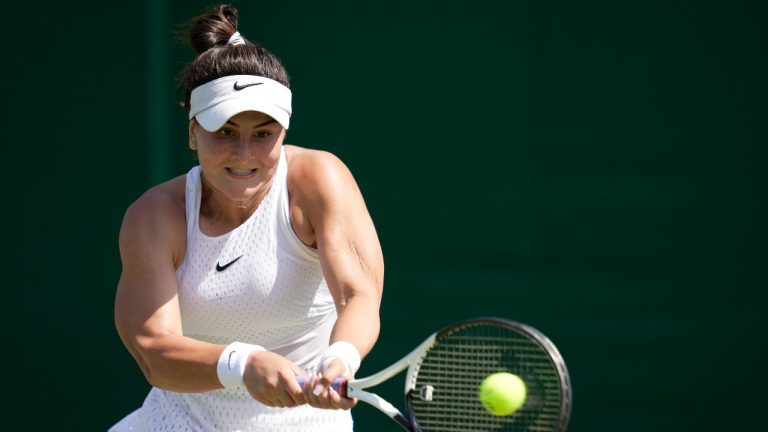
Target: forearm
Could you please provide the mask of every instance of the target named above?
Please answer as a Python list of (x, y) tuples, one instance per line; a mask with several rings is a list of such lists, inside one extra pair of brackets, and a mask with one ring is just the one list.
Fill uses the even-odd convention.
[(217, 362), (224, 346), (204, 342), (178, 335), (159, 335), (155, 336), (137, 336), (129, 348), (136, 359), (150, 384), (159, 388), (180, 392), (203, 392), (222, 388), (216, 369)]
[(365, 357), (373, 347), (378, 337), (380, 329), (380, 321), (379, 314), (380, 300), (377, 294), (373, 292), (369, 293), (361, 292), (349, 297), (339, 311), (339, 315), (331, 336), (330, 342), (345, 341), (353, 344), (360, 353), (361, 357)]

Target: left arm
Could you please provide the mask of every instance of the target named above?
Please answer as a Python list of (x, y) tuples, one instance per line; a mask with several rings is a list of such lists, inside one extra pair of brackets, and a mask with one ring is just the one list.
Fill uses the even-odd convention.
[[(304, 242), (317, 247), (323, 272), (337, 308), (338, 318), (333, 330), (330, 342), (345, 341), (355, 346), (363, 358), (370, 352), (378, 336), (380, 327), (379, 312), (383, 288), (384, 263), (381, 248), (375, 228), (360, 191), (350, 171), (339, 159), (329, 153), (302, 149), (300, 154), (293, 155), (298, 189), (294, 194), (303, 229), (296, 230)], [(343, 372), (344, 367), (332, 361), (332, 366), (325, 371), (321, 382), (326, 388), (334, 378)]]

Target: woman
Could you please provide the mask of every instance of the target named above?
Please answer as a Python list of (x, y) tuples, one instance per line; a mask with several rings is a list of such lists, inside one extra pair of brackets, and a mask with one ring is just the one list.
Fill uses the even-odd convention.
[[(378, 238), (358, 187), (345, 165), (331, 154), (283, 144), (291, 113), (291, 95), (286, 72), (278, 59), (265, 49), (243, 39), (237, 31), (237, 11), (230, 6), (218, 6), (193, 21), (189, 40), (198, 55), (182, 74), (182, 82), (186, 87), (185, 106), (189, 113), (189, 147), (196, 151), (200, 163), (187, 174), (150, 189), (127, 209), (120, 234), (120, 247), (123, 270), (116, 294), (115, 319), (119, 335), (153, 387), (142, 407), (113, 427), (113, 431), (134, 430), (204, 431), (215, 430), (345, 431), (353, 429), (349, 409), (356, 401), (342, 398), (328, 386), (337, 376), (352, 376), (375, 342), (379, 331), (379, 309), (383, 283), (383, 260)], [(296, 376), (310, 375), (310, 383), (303, 388), (297, 384)]]

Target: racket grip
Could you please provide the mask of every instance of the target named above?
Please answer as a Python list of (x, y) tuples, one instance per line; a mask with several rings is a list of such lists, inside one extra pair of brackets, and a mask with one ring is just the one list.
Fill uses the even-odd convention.
[[(348, 396), (347, 390), (348, 378), (338, 377), (332, 382), (331, 387), (342, 397), (347, 398)], [(312, 377), (306, 376), (297, 376), (296, 378), (299, 385), (303, 388), (311, 381)]]

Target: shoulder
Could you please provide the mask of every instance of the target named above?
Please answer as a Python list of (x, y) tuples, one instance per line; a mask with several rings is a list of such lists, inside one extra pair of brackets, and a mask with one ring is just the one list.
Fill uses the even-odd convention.
[(163, 220), (174, 219), (180, 215), (185, 215), (185, 176), (180, 176), (161, 184), (151, 188), (129, 206), (125, 214), (124, 223), (132, 224), (136, 222), (149, 223), (156, 221), (160, 222)]
[(356, 188), (356, 184), (350, 171), (343, 161), (330, 152), (286, 145), (286, 157), (288, 164), (288, 188), (297, 191), (302, 191), (320, 197), (341, 193), (346, 189), (351, 187)]
[(151, 188), (129, 206), (125, 213), (120, 232), (120, 249), (134, 249), (138, 252), (146, 247), (168, 248), (178, 253), (179, 242), (186, 239), (185, 181), (185, 176), (180, 176)]
[(293, 146), (286, 146), (286, 158), (288, 162), (287, 188), (289, 197), (291, 225), (301, 240), (308, 246), (318, 247), (317, 235), (319, 231), (326, 232), (328, 226), (345, 224), (351, 218), (366, 211), (364, 201), (357, 185), (350, 171), (342, 161), (332, 153)]

